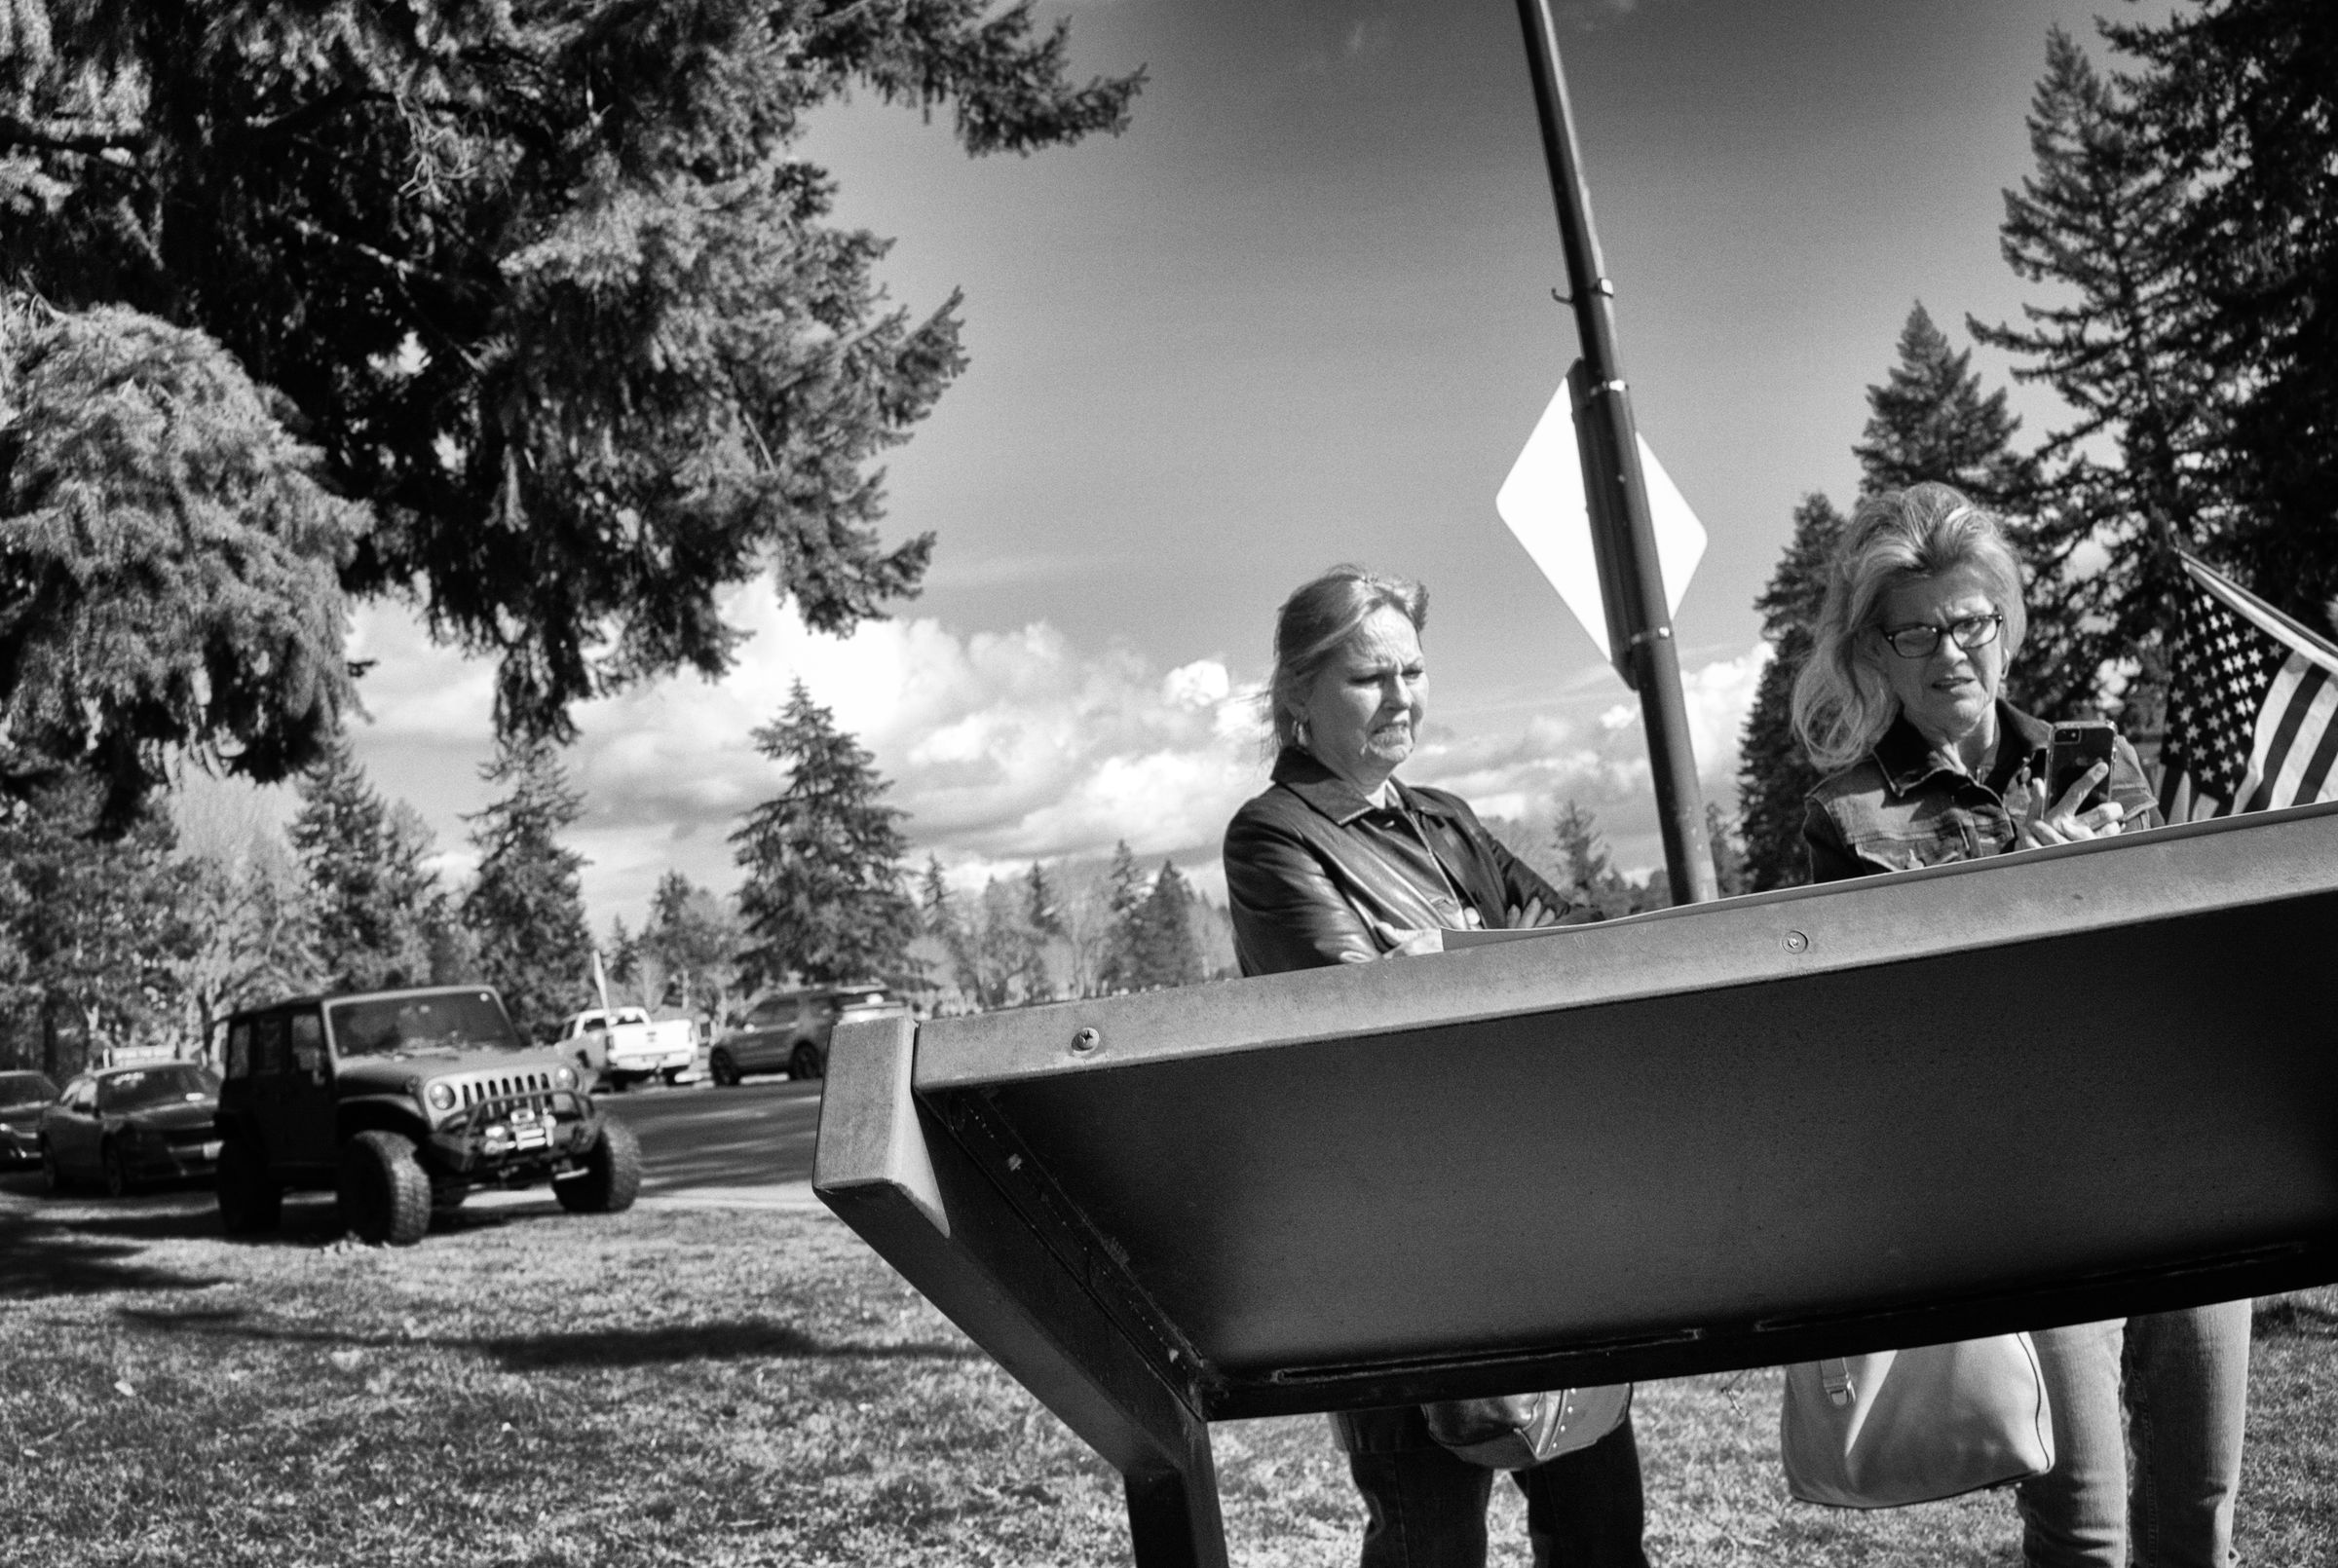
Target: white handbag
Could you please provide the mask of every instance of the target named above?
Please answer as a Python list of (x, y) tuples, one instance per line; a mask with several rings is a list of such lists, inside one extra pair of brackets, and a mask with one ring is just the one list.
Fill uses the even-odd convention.
[(2046, 1473), (2055, 1463), (2050, 1405), (2033, 1341), (2026, 1332), (1789, 1365), (1781, 1420), (1781, 1450), (1791, 1494), (1804, 1501), (1848, 1508), (1885, 1508), (1940, 1499)]

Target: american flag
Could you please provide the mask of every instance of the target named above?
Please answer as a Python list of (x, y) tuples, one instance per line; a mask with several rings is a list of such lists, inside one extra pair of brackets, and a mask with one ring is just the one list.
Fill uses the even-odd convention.
[(2161, 808), (2170, 822), (2338, 799), (2338, 648), (2187, 554), (2180, 562), (2189, 581), (2172, 660), (2168, 715), (2162, 752)]

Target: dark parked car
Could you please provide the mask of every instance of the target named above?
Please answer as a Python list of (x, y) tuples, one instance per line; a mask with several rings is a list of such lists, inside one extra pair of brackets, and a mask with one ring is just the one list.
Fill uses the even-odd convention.
[(599, 1112), (571, 1063), (523, 1039), (493, 989), (468, 986), (306, 996), (237, 1013), (224, 1026), (225, 1079), (217, 1118), (223, 1144), (216, 1186), (223, 1224), (232, 1234), (274, 1227), (286, 1188), (335, 1189), (344, 1224), (365, 1242), (408, 1245), (422, 1238), (434, 1209), (452, 1209), (474, 1187), (519, 1188), (549, 1181), (560, 1206), (573, 1212), (616, 1212), (631, 1207), (640, 1185), (640, 1148), (629, 1127)]
[(40, 1071), (0, 1070), (0, 1169), (18, 1169), (40, 1165), (39, 1120), (43, 1111), (59, 1098), (56, 1085)]
[(775, 994), (757, 1001), (741, 1025), (726, 1033), (713, 1045), (708, 1058), (708, 1074), (719, 1087), (736, 1085), (744, 1074), (782, 1072), (795, 1079), (823, 1078), (831, 1036), (837, 1023), (867, 1018), (905, 1015), (910, 1009), (879, 984), (845, 988), (822, 988)]
[(208, 1068), (193, 1063), (165, 1061), (96, 1069), (70, 1080), (59, 1099), (43, 1112), (39, 1127), (42, 1160), (53, 1192), (83, 1181), (100, 1183), (109, 1195), (120, 1197), (153, 1180), (210, 1176), (220, 1151), (214, 1121), (220, 1081)]

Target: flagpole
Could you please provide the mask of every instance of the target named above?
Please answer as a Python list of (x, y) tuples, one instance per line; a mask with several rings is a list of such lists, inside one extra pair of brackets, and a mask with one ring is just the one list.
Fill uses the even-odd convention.
[(1611, 658), (1640, 699), (1673, 900), (1680, 905), (1718, 897), (1673, 635), (1630, 402), (1615, 345), (1611, 283), (1603, 274), (1574, 135), (1550, 0), (1518, 0), (1583, 358), (1571, 375), (1585, 458), (1587, 498), (1611, 633)]

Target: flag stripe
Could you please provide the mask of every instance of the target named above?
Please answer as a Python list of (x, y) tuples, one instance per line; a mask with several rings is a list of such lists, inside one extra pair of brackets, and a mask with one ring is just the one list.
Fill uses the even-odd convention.
[(2163, 805), (2187, 804), (2189, 811), (2167, 810), (2169, 821), (2309, 803), (2334, 791), (2331, 776), (2338, 767), (2338, 647), (2187, 554), (2179, 555), (2189, 590), (2180, 604), (2176, 632), (2169, 650), (2171, 680), (2161, 755)]
[(2331, 721), (2338, 716), (2338, 702), (2333, 702), (2331, 712), (2323, 714), (2321, 736), (2300, 777), (2290, 803), (2310, 803), (2325, 799), (2333, 764), (2338, 762), (2338, 724)]
[(2327, 678), (2323, 670), (2294, 655), (2285, 663), (2269, 691), (2256, 728), (2256, 742), (2252, 750), (2250, 775), (2258, 784), (2247, 795), (2246, 810), (2264, 810), (2279, 799), (2279, 787), (2294, 742)]
[(2278, 766), (2269, 764), (2266, 771), (2271, 782), (2267, 805), (2278, 807), (2309, 803), (2313, 797), (2305, 792), (2304, 776), (2334, 714), (2338, 714), (2338, 691), (2326, 680), (2320, 683), (2300, 682), (2288, 700), (2299, 721), (2285, 756)]

